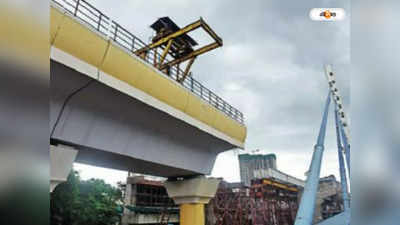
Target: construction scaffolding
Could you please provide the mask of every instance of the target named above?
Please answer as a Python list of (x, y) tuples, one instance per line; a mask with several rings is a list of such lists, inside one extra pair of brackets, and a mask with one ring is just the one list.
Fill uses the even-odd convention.
[(299, 189), (293, 186), (281, 183), (268, 179), (257, 179), (252, 181), (250, 188), (239, 183), (233, 184), (223, 183), (222, 182), (214, 199), (212, 199), (207, 207), (207, 225), (293, 225), (297, 210), (298, 204), (298, 195)]

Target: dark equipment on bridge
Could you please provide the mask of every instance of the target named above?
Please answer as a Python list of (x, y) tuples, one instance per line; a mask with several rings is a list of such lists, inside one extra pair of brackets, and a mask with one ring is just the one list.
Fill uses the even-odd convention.
[[(149, 51), (153, 50), (156, 57), (154, 57), (154, 66), (169, 75), (171, 67), (176, 66), (178, 74), (177, 79), (178, 82), (183, 82), (188, 75), (189, 75), (190, 69), (195, 59), (200, 55), (219, 47), (223, 45), (222, 39), (208, 26), (202, 18), (195, 22), (188, 25), (183, 28), (181, 28), (174, 23), (169, 17), (161, 17), (149, 27), (155, 30), (156, 34), (152, 39), (152, 43), (142, 48), (135, 51), (134, 53), (142, 58), (146, 58)], [(195, 40), (188, 35), (188, 33), (197, 29), (202, 28), (214, 41), (213, 43), (194, 49), (198, 44)], [(188, 61), (185, 69), (180, 75), (180, 67), (181, 63), (185, 62)], [(161, 55), (158, 54), (158, 49), (161, 49)], [(170, 60), (166, 61), (168, 55), (170, 56)]]

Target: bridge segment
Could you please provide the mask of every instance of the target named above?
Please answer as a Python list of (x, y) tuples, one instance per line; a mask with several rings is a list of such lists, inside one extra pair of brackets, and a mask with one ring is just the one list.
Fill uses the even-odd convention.
[(173, 74), (166, 75), (151, 64), (152, 58), (158, 56), (149, 54), (147, 59), (140, 58), (132, 52), (145, 44), (125, 29), (85, 1), (58, 1), (52, 0), (50, 9), (51, 73), (50, 125), (51, 131), (50, 140), (52, 145), (67, 145), (78, 150), (76, 161), (99, 166), (167, 177), (188, 176), (203, 174), (210, 174), (217, 154), (233, 148), (243, 148), (246, 135), (246, 129), (242, 113), (230, 105), (191, 77), (180, 83), (176, 81)]

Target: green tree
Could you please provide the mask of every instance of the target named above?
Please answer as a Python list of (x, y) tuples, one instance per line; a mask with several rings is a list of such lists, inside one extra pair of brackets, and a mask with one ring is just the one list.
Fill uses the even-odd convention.
[(120, 207), (118, 203), (122, 200), (122, 195), (121, 190), (110, 185), (99, 179), (92, 179), (85, 181), (81, 179), (77, 171), (72, 171), (69, 175), (67, 182), (58, 185), (51, 195), (51, 225), (113, 225), (120, 220)]

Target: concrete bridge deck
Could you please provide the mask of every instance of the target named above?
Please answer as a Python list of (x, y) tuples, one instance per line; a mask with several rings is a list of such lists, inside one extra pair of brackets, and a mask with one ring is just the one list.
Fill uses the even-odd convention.
[[(242, 113), (217, 96), (192, 78), (182, 84), (158, 70), (150, 63), (151, 59), (144, 60), (131, 53), (135, 49), (145, 44), (85, 1), (71, 1), (52, 0), (50, 12), (51, 70), (51, 144), (62, 144), (72, 146), (79, 150), (77, 161), (95, 165), (168, 177), (210, 173), (218, 153), (234, 148), (243, 148), (246, 134)], [(131, 44), (127, 44), (126, 37), (130, 37)]]

